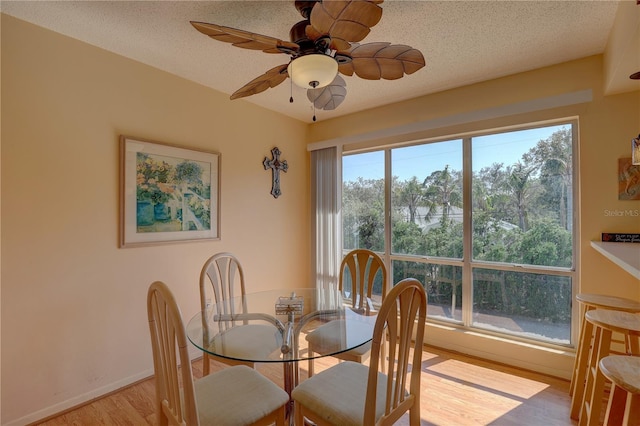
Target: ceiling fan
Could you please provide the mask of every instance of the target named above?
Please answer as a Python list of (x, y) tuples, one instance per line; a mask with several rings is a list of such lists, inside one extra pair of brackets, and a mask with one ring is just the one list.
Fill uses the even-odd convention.
[(424, 57), (420, 51), (409, 46), (384, 42), (359, 44), (382, 17), (382, 9), (379, 5), (384, 0), (330, 0), (304, 1), (296, 0), (294, 5), (304, 19), (292, 26), (289, 33), (290, 42), (242, 30), (209, 23), (191, 21), (192, 25), (200, 32), (216, 40), (233, 44), (238, 47), (276, 54), (286, 54), (290, 56), (289, 62), (275, 67), (246, 84), (231, 95), (232, 100), (260, 93), (281, 83), (289, 76), (296, 85), (307, 89), (307, 97), (317, 109), (334, 110), (346, 97), (346, 83), (338, 73), (348, 76), (355, 74), (361, 78), (371, 80), (387, 79), (393, 80), (415, 72), (425, 65)]

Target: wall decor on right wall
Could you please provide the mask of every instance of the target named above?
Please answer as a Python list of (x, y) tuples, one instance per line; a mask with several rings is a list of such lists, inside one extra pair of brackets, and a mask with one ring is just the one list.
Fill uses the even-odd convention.
[(637, 138), (632, 139), (631, 143), (632, 147), (632, 164), (635, 165), (640, 165), (640, 133)]
[(622, 158), (618, 160), (618, 200), (640, 200), (640, 165), (636, 165), (632, 163), (632, 158)]

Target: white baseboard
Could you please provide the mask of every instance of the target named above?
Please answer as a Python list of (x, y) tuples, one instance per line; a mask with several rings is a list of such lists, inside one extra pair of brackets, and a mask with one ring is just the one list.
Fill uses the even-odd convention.
[[(35, 412), (4, 424), (1, 426), (23, 426), (34, 423), (46, 418), (50, 417), (100, 398), (107, 394), (153, 376), (154, 370), (150, 369), (98, 388), (45, 408), (39, 410)], [(192, 360), (202, 356), (202, 352), (196, 348), (189, 348), (188, 352)]]
[(41, 420), (78, 406), (82, 405), (93, 400), (101, 397), (109, 393), (130, 385), (138, 381), (148, 378), (154, 374), (153, 370), (146, 370), (139, 373), (82, 394), (32, 413), (4, 424), (3, 426), (24, 426)]

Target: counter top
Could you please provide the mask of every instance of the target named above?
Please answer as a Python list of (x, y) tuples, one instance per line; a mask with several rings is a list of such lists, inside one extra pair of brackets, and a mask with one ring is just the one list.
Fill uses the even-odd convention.
[(636, 243), (626, 243), (608, 242), (592, 241), (591, 246), (596, 250), (623, 269), (640, 281), (640, 244)]

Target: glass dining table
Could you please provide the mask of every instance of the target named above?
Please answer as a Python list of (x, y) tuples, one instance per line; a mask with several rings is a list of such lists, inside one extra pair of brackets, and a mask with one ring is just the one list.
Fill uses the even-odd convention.
[[(211, 304), (203, 311), (199, 312), (190, 319), (187, 326), (187, 336), (191, 343), (201, 350), (214, 356), (253, 363), (283, 363), (284, 389), (289, 395), (299, 382), (299, 361), (333, 355), (353, 349), (369, 342), (372, 338), (376, 312), (372, 310), (361, 311), (351, 308), (350, 300), (344, 299), (340, 293), (332, 289), (297, 288), (272, 290), (252, 293)], [(309, 352), (307, 336), (319, 326), (331, 331), (320, 334), (327, 337), (326, 341), (314, 341), (314, 347), (323, 348), (321, 353)], [(286, 412), (290, 420), (294, 402), (290, 399)]]

